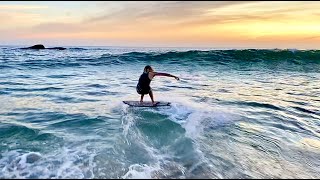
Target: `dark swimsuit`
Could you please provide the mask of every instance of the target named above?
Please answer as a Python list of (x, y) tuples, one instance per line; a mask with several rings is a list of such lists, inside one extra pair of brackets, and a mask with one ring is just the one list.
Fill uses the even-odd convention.
[(140, 76), (139, 81), (136, 88), (138, 94), (149, 94), (149, 93), (151, 90), (150, 83), (151, 81), (148, 76), (148, 73), (144, 73)]

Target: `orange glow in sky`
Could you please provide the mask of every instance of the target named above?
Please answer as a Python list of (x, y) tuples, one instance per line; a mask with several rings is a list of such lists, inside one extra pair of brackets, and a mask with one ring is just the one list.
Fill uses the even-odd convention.
[(170, 1), (166, 2), (154, 1), (137, 1), (117, 2), (108, 1), (104, 2), (84, 1), (75, 2), (71, 1), (49, 2), (33, 1), (27, 2), (1, 1), (0, 6), (0, 45), (32, 45), (40, 42), (45, 45), (66, 46), (88, 46), (92, 45), (117, 46), (149, 46), (172, 47), (202, 47), (225, 48), (281, 48), (320, 49), (320, 2), (286, 1), (237, 1)]

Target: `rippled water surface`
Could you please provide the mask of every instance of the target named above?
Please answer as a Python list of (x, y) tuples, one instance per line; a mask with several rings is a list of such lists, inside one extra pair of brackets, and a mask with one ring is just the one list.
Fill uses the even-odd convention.
[[(320, 50), (240, 50), (180, 49), (94, 47), (70, 47), (65, 50), (22, 50), (17, 47), (0, 47), (0, 178), (320, 178)], [(180, 77), (180, 81), (167, 77), (155, 77), (151, 84), (156, 100), (173, 102), (170, 107), (147, 108), (132, 108), (122, 103), (123, 100), (140, 100), (135, 87), (144, 66), (150, 64), (156, 71), (170, 73)], [(145, 100), (151, 100), (146, 95)]]

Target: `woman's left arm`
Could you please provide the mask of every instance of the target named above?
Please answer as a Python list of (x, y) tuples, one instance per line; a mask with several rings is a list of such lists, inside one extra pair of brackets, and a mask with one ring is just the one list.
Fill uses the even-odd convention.
[(162, 76), (173, 77), (178, 80), (180, 79), (176, 76), (172, 75), (168, 73), (156, 72), (154, 72), (154, 76)]

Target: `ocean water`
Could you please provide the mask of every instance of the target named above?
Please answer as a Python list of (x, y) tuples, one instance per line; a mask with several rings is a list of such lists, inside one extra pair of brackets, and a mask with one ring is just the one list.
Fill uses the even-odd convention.
[[(166, 48), (75, 47), (69, 47), (65, 50), (22, 50), (17, 47), (1, 46), (0, 54), (0, 178), (187, 178), (320, 178), (320, 50), (231, 50)], [(180, 77), (180, 81), (167, 77), (155, 77), (151, 84), (154, 92), (155, 100), (172, 102), (171, 107), (139, 108), (130, 107), (122, 103), (123, 100), (140, 100), (135, 87), (145, 65), (152, 65), (156, 71), (170, 73)], [(145, 101), (150, 101), (149, 96), (145, 96)]]

